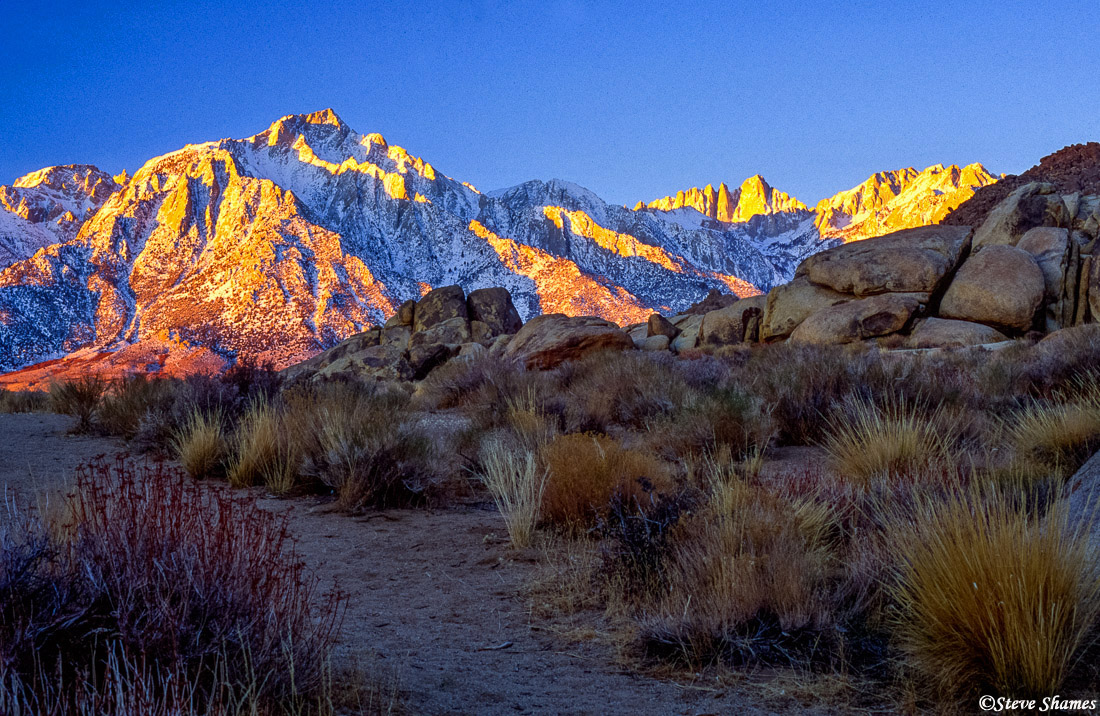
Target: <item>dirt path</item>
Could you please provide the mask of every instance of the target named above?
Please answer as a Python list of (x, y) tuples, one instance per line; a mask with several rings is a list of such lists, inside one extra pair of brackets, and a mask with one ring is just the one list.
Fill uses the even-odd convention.
[[(614, 665), (607, 648), (594, 643), (569, 645), (530, 622), (522, 592), (534, 565), (509, 558), (502, 519), (495, 511), (471, 507), (441, 511), (398, 510), (359, 519), (329, 512), (315, 501), (259, 499), (265, 508), (286, 512), (304, 558), (326, 582), (336, 581), (350, 597), (340, 648), (342, 654), (376, 661), (395, 673), (413, 713), (442, 714), (566, 713), (571, 714), (722, 714), (807, 713), (807, 704), (792, 702), (776, 710), (762, 709), (743, 693), (699, 689), (624, 672)], [(23, 500), (63, 488), (77, 464), (123, 447), (115, 441), (65, 436), (70, 419), (52, 415), (0, 415), (0, 489)]]

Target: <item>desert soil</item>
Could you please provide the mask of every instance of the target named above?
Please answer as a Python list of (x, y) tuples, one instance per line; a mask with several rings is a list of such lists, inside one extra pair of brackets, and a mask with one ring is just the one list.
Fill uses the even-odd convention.
[[(523, 589), (536, 566), (508, 549), (503, 522), (490, 506), (474, 505), (444, 510), (394, 510), (358, 518), (335, 513), (314, 499), (278, 500), (260, 495), (261, 506), (287, 514), (304, 558), (326, 584), (336, 584), (350, 597), (340, 645), (341, 654), (396, 677), (408, 709), (414, 713), (439, 714), (553, 713), (602, 714), (725, 714), (806, 713), (818, 710), (803, 698), (786, 697), (769, 687), (766, 705), (744, 684), (734, 689), (715, 689), (712, 682), (679, 682), (635, 674), (617, 665), (610, 647), (595, 641), (568, 643), (529, 613)], [(72, 419), (48, 414), (0, 414), (0, 492), (26, 505), (63, 491), (77, 465), (101, 455), (112, 457), (126, 449), (118, 441), (65, 435)]]

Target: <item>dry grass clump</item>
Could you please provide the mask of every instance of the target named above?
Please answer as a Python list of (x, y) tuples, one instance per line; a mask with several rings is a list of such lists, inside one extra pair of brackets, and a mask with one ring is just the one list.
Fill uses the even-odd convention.
[(833, 413), (828, 422), (827, 434), (822, 444), (838, 472), (865, 485), (874, 478), (911, 475), (945, 467), (954, 463), (954, 447), (958, 432), (957, 426), (944, 419), (943, 408), (936, 410), (929, 415), (913, 404), (889, 400), (883, 406), (861, 401), (853, 402)]
[(325, 706), (331, 687), (331, 653), (344, 607), (338, 594), (322, 594), (292, 547), (285, 519), (221, 491), (206, 489), (160, 466), (135, 469), (121, 462), (113, 466), (102, 464), (81, 471), (69, 507), (69, 520), (55, 532), (29, 519), (0, 522), (0, 688), (0, 709), (6, 713), (103, 714), (110, 716), (145, 714), (332, 713)]
[(331, 385), (318, 387), (295, 396), (288, 397), (287, 420), (298, 441), (298, 452), (302, 457), (301, 474), (334, 490), (341, 508), (352, 510), (369, 506), (380, 507), (409, 503), (421, 497), (433, 474), (433, 445), (424, 432), (407, 412), (408, 396), (402, 392), (358, 386)]
[(96, 413), (95, 427), (97, 431), (127, 439), (133, 438), (137, 433), (146, 414), (173, 399), (172, 392), (172, 382), (164, 379), (149, 378), (141, 373), (111, 383), (104, 395)]
[(109, 386), (108, 382), (97, 375), (87, 375), (77, 380), (63, 383), (51, 383), (49, 390), (51, 407), (56, 412), (77, 417), (79, 421), (74, 428), (74, 432), (86, 432), (91, 429), (93, 418), (102, 398)]
[(569, 366), (567, 397), (564, 416), (566, 430), (570, 432), (594, 431), (607, 432), (611, 426), (640, 427), (654, 417), (670, 414), (681, 405), (687, 386), (676, 370), (676, 360), (669, 353), (659, 358), (651, 354), (637, 354), (633, 352), (599, 353)]
[(281, 418), (275, 406), (263, 398), (258, 398), (251, 404), (238, 423), (228, 466), (227, 477), (230, 484), (235, 487), (249, 487), (277, 479), (285, 470), (292, 469), (283, 463), (294, 459), (294, 455), (288, 455), (286, 448), (289, 439), (283, 428)]
[(897, 634), (908, 665), (940, 693), (961, 696), (989, 692), (1022, 697), (1057, 693), (1080, 654), (1100, 610), (1100, 573), (1095, 555), (1088, 552), (1087, 536), (1070, 530), (1064, 505), (1054, 505), (1045, 520), (1038, 519), (999, 492), (981, 491), (936, 502), (929, 499), (920, 504), (915, 520), (900, 528), (900, 567), (894, 595), (898, 605)]
[(647, 653), (693, 665), (707, 664), (719, 660), (731, 663), (796, 663), (813, 658), (825, 632), (835, 625), (839, 615), (831, 599), (831, 579), (835, 570), (832, 515), (828, 506), (808, 499), (786, 499), (735, 480), (717, 486), (705, 509), (679, 527), (667, 562), (667, 589), (654, 608), (655, 615), (642, 620), (641, 637)]
[(759, 398), (740, 389), (731, 387), (723, 388), (715, 387), (705, 391), (689, 390), (685, 396), (683, 409), (663, 419), (652, 421), (648, 427), (646, 439), (659, 453), (668, 458), (683, 458), (708, 455), (724, 451), (740, 457), (765, 450), (775, 438), (775, 426), (770, 410)]
[(1056, 395), (1057, 401), (1033, 401), (1000, 423), (1007, 445), (1012, 448), (1016, 461), (1033, 463), (1057, 476), (1066, 477), (1075, 472), (1100, 445), (1100, 384), (1095, 379), (1074, 381), (1071, 388)]
[(50, 408), (50, 399), (47, 393), (39, 391), (11, 391), (4, 389), (0, 389), (0, 413), (21, 413), (44, 412)]
[(174, 455), (184, 470), (193, 477), (201, 479), (219, 474), (224, 470), (228, 451), (223, 428), (223, 418), (219, 411), (208, 413), (196, 410), (181, 429), (175, 435), (172, 442)]
[(577, 433), (559, 436), (544, 446), (538, 455), (540, 464), (548, 473), (542, 504), (542, 518), (545, 522), (574, 531), (580, 531), (592, 526), (607, 512), (613, 495), (619, 494), (628, 499), (643, 499), (647, 489), (666, 489), (670, 481), (667, 465), (654, 455), (640, 450), (625, 448), (612, 438), (594, 433)]
[(534, 453), (524, 450), (521, 454), (509, 448), (499, 439), (490, 439), (483, 442), (480, 460), (483, 471), (479, 476), (493, 496), (495, 504), (503, 517), (512, 545), (517, 548), (527, 547), (538, 522), (546, 483), (546, 470), (538, 467)]

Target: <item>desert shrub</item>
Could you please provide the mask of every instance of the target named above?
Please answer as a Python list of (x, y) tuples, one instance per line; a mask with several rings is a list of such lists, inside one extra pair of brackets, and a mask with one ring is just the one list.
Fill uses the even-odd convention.
[(574, 531), (592, 527), (608, 509), (613, 495), (618, 493), (628, 499), (645, 497), (644, 480), (654, 489), (663, 490), (671, 487), (667, 464), (652, 454), (641, 450), (625, 448), (612, 438), (593, 433), (574, 433), (559, 436), (544, 446), (539, 454), (540, 465), (547, 470), (547, 480), (542, 503), (542, 519), (548, 523)]
[(494, 501), (504, 520), (512, 545), (517, 548), (529, 546), (535, 526), (538, 522), (546, 481), (546, 470), (538, 467), (534, 453), (525, 450), (521, 453), (510, 448), (498, 439), (488, 439), (482, 445), (480, 461), (483, 468), (480, 478), (492, 494)]
[(287, 414), (292, 434), (298, 435), (302, 475), (335, 490), (340, 506), (346, 509), (407, 504), (420, 498), (432, 476), (432, 444), (424, 432), (407, 413), (408, 395), (399, 392), (365, 387), (328, 386), (319, 388), (313, 393), (288, 398)]
[(8, 520), (0, 526), (0, 703), (19, 706), (15, 713), (87, 714), (304, 713), (325, 687), (331, 650), (342, 613), (342, 601), (336, 594), (323, 595), (291, 546), (285, 519), (221, 491), (208, 490), (161, 465), (137, 468), (120, 463), (86, 468), (78, 476), (67, 521), (57, 533), (28, 520)]
[(227, 431), (231, 429), (247, 406), (238, 394), (235, 388), (214, 377), (203, 375), (192, 375), (182, 379), (163, 379), (162, 384), (163, 394), (153, 403), (142, 417), (130, 443), (139, 449), (172, 454), (175, 438), (186, 426), (196, 412), (207, 414), (220, 413)]
[(910, 668), (941, 694), (960, 696), (993, 692), (1006, 695), (1055, 694), (1063, 683), (1100, 611), (1100, 578), (1095, 557), (1089, 553), (1086, 536), (1070, 530), (1064, 506), (1056, 505), (1042, 521), (997, 492), (985, 490), (940, 501), (924, 500), (914, 520), (905, 519), (898, 528), (899, 571), (894, 593), (898, 605), (897, 624), (899, 643)]
[(823, 445), (835, 467), (841, 474), (864, 485), (874, 478), (893, 476), (910, 476), (931, 470), (942, 469), (954, 463), (954, 445), (958, 430), (951, 421), (943, 419), (944, 413), (938, 410), (930, 415), (909, 403), (887, 400), (883, 406), (860, 401), (850, 401), (830, 415)]
[(220, 474), (225, 468), (227, 449), (222, 417), (219, 412), (207, 413), (196, 410), (173, 438), (172, 443), (174, 455), (184, 470), (194, 478), (203, 478)]
[(659, 357), (651, 353), (637, 352), (604, 353), (594, 355), (572, 364), (565, 410), (565, 429), (570, 432), (596, 431), (607, 432), (610, 426), (641, 427), (648, 419), (673, 412), (679, 405), (686, 390), (686, 385), (675, 368), (675, 358), (668, 353)]
[(840, 619), (831, 600), (835, 557), (831, 543), (832, 527), (829, 507), (810, 500), (786, 499), (736, 480), (718, 486), (706, 508), (677, 528), (667, 565), (667, 591), (641, 621), (641, 640), (647, 654), (698, 666), (720, 660), (733, 664), (754, 663), (790, 664), (814, 661)]
[(146, 414), (150, 411), (155, 410), (172, 400), (170, 382), (163, 379), (149, 378), (142, 373), (112, 383), (104, 395), (96, 415), (96, 429), (100, 432), (129, 439), (136, 435)]
[(620, 581), (620, 587), (632, 598), (650, 598), (668, 589), (666, 564), (672, 542), (671, 537), (674, 529), (681, 519), (695, 508), (700, 498), (699, 492), (691, 488), (671, 493), (658, 493), (644, 477), (638, 484), (644, 495), (628, 494), (620, 491), (612, 495), (606, 516), (599, 521), (599, 532), (607, 542), (603, 552), (605, 570)]
[(52, 383), (49, 389), (51, 407), (57, 412), (77, 417), (78, 421), (73, 431), (86, 432), (91, 429), (94, 415), (100, 404), (101, 400), (109, 385), (107, 381), (97, 375), (87, 375), (73, 381)]
[(218, 379), (220, 383), (228, 388), (245, 402), (266, 401), (271, 403), (278, 394), (283, 382), (283, 378), (270, 363), (258, 364), (246, 357), (240, 359), (235, 363)]
[(685, 396), (683, 408), (674, 414), (652, 422), (648, 427), (647, 442), (668, 459), (713, 454), (724, 451), (739, 457), (766, 449), (773, 440), (775, 429), (771, 413), (759, 398), (735, 387), (717, 387), (706, 391), (689, 390)]
[(19, 413), (44, 412), (50, 408), (50, 399), (48, 393), (40, 391), (11, 391), (4, 389), (0, 389), (0, 413)]
[(771, 411), (780, 444), (813, 444), (821, 438), (825, 415), (837, 404), (856, 392), (861, 386), (861, 374), (866, 370), (867, 354), (840, 347), (784, 343), (762, 346), (742, 368), (750, 382), (749, 390), (762, 398)]

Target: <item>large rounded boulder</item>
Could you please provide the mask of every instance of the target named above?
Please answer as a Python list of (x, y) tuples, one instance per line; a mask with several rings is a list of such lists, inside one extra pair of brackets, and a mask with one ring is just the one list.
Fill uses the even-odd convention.
[(457, 285), (452, 285), (434, 289), (425, 294), (415, 305), (413, 320), (413, 331), (417, 333), (444, 321), (454, 318), (468, 319), (468, 314), (466, 297), (461, 287)]
[(1031, 254), (1012, 246), (994, 245), (985, 248), (965, 261), (944, 295), (939, 310), (940, 317), (970, 321), (1021, 332), (1030, 329), (1045, 295), (1045, 280), (1043, 272)]
[(971, 231), (969, 227), (936, 225), (904, 230), (879, 237), (845, 244), (811, 256), (800, 265), (796, 274), (808, 278), (812, 283), (835, 291), (860, 297), (890, 292), (931, 294), (937, 290), (944, 279), (958, 264), (963, 254), (968, 250)]
[(922, 304), (919, 295), (909, 294), (883, 294), (862, 299), (858, 299), (819, 310), (808, 317), (790, 335), (790, 342), (824, 344), (844, 344), (892, 334), (903, 331)]
[(1034, 182), (1018, 188), (996, 206), (981, 225), (974, 232), (973, 245), (976, 250), (989, 246), (1001, 245), (1016, 246), (1023, 235), (1032, 228), (1039, 226), (1070, 227), (1074, 219), (1054, 184)]
[(504, 351), (504, 357), (523, 362), (529, 369), (550, 369), (568, 360), (574, 360), (595, 352), (607, 350), (627, 350), (635, 348), (632, 339), (614, 323), (595, 317), (568, 317), (562, 314), (547, 314), (532, 318), (512, 337)]
[(514, 305), (509, 291), (501, 287), (492, 287), (472, 290), (466, 300), (467, 310), (470, 321), (480, 321), (486, 325), (491, 336), (516, 333), (522, 325), (522, 320)]

